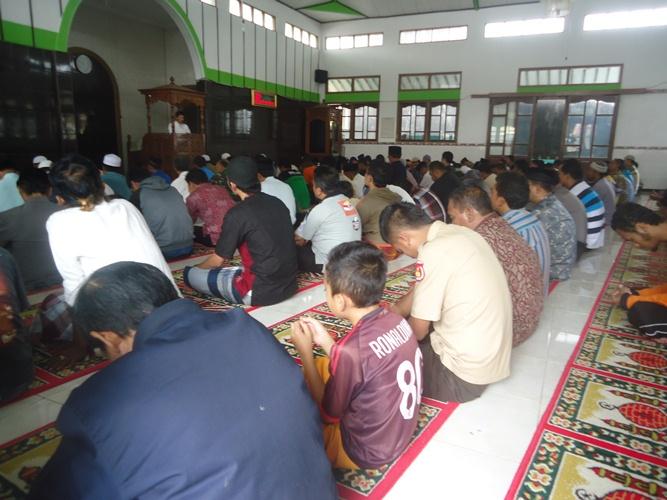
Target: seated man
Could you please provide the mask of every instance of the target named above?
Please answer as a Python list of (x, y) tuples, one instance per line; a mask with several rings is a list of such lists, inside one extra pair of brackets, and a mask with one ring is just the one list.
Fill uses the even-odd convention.
[(415, 193), (413, 197), (415, 201), (420, 207), (433, 221), (438, 220), (445, 222), (447, 216), (446, 211), (439, 198), (427, 189), (422, 188)]
[(299, 270), (309, 272), (320, 272), (327, 263), (330, 251), (341, 243), (361, 240), (361, 224), (358, 212), (341, 190), (341, 183), (338, 173), (333, 167), (321, 166), (316, 169), (314, 180), (314, 195), (321, 202), (313, 207), (295, 233)]
[(194, 226), (195, 242), (211, 247), (216, 245), (221, 234), (224, 219), (229, 210), (235, 205), (227, 189), (221, 186), (209, 183), (206, 174), (199, 169), (192, 169), (186, 176), (186, 180), (190, 194), (186, 202), (187, 209), (193, 223), (200, 219), (204, 222), (202, 226)]
[[(233, 157), (227, 170), (228, 180), (232, 190), (242, 201), (231, 208), (226, 215), (223, 223), (224, 229), (216, 246), (215, 253), (197, 267), (186, 267), (183, 275), (187, 285), (201, 292), (217, 296), (234, 303), (258, 306), (270, 305), (283, 301), (295, 294), (297, 290), (297, 261), (293, 230), (287, 208), (279, 199), (261, 192), (261, 188), (257, 178), (257, 167), (255, 161), (248, 157)], [(241, 256), (242, 265), (238, 267), (223, 267), (234, 255), (237, 249)]]
[(554, 187), (552, 192), (570, 214), (575, 223), (577, 247), (576, 252), (576, 257), (577, 261), (582, 256), (586, 249), (587, 230), (588, 224), (586, 210), (580, 199), (561, 184), (559, 179), (558, 184)]
[(323, 451), (318, 411), (310, 398), (298, 367), (265, 327), (240, 310), (219, 313), (205, 312), (190, 300), (179, 300), (174, 286), (158, 269), (146, 264), (120, 262), (95, 271), (82, 287), (74, 306), (74, 319), (87, 336), (102, 344), (109, 357), (115, 361), (74, 390), (62, 408), (56, 424), (63, 437), (56, 453), (43, 469), (31, 491), (31, 498), (138, 498), (148, 496), (164, 498), (336, 498), (331, 469)]
[[(351, 242), (342, 244), (333, 249), (326, 269), (325, 284), (327, 303), (335, 315), (352, 323), (352, 329), (345, 338), (336, 343), (321, 323), (314, 318), (304, 317), (292, 325), (292, 340), (303, 363), (304, 374), (314, 400), (321, 407), (324, 424), (324, 438), (327, 455), (335, 468), (378, 468), (397, 458), (408, 445), (418, 422), (422, 383), (421, 372), (422, 356), (415, 337), (407, 322), (400, 316), (379, 306), (386, 279), (386, 263), (381, 252), (367, 243)], [(313, 341), (328, 355), (314, 360), (312, 348)]]
[(605, 208), (603, 203), (597, 194), (589, 186), (583, 179), (583, 170), (581, 165), (577, 159), (571, 158), (564, 161), (559, 173), (560, 183), (578, 197), (585, 207), (587, 218), (587, 231), (586, 248), (589, 250), (600, 248), (604, 245), (605, 219)]
[(383, 238), (406, 255), (418, 259), (416, 267), (416, 283), (409, 293), (393, 306), (394, 310), (406, 318), (420, 343), (423, 356), (424, 396), (444, 401), (466, 402), (480, 397), (487, 385), (509, 377), (512, 340), (512, 306), (510, 292), (504, 272), (491, 248), (479, 234), (466, 228), (437, 221), (433, 222), (418, 206), (402, 203), (389, 205), (382, 213), (380, 224)]
[(430, 192), (436, 196), (440, 201), (445, 210), (447, 209), (450, 193), (461, 185), (461, 181), (452, 170), (452, 168), (447, 166), (443, 163), (438, 161), (434, 161), (429, 166), (429, 171), (434, 183), (429, 187)]
[(547, 233), (549, 244), (551, 261), (550, 270), (550, 280), (565, 280), (569, 279), (576, 260), (576, 227), (573, 218), (552, 192), (558, 181), (558, 174), (553, 170), (545, 168), (531, 168), (526, 171), (529, 184), (531, 207), (531, 212), (539, 219)]
[(0, 160), (0, 212), (3, 212), (12, 208), (22, 205), (24, 202), (18, 190), (17, 184), (18, 178), (18, 171), (9, 160)]
[(4, 247), (11, 252), (18, 266), (24, 284), (28, 291), (44, 288), (59, 284), (63, 281), (56, 267), (49, 243), (46, 222), (51, 215), (62, 208), (49, 200), (51, 189), (48, 176), (44, 170), (28, 169), (20, 173), (17, 185), (24, 202), (22, 205), (0, 213), (0, 246)]
[(496, 183), (491, 190), (491, 202), (495, 211), (501, 215), (535, 252), (538, 258), (543, 277), (544, 293), (548, 293), (550, 268), (550, 252), (548, 236), (542, 224), (535, 215), (527, 211), (525, 207), (529, 200), (530, 192), (528, 182), (524, 175), (517, 172), (506, 172), (497, 176)]
[(133, 203), (142, 213), (159, 247), (166, 259), (171, 259), (184, 256), (192, 253), (193, 243), (193, 230), (192, 221), (182, 197), (176, 189), (165, 182), (160, 176), (151, 175), (146, 169), (136, 169), (130, 172), (130, 180), (133, 192), (131, 199)]
[(348, 162), (343, 165), (343, 169), (342, 176), (351, 183), (353, 189), (354, 197), (360, 199), (363, 197), (364, 193), (363, 193), (365, 185), (365, 176), (359, 173), (359, 169), (358, 164)]
[(33, 371), (32, 349), (23, 326), (23, 322), (20, 313), (28, 308), (28, 301), (24, 291), (16, 264), (10, 253), (0, 247), (0, 403), (6, 402), (28, 388), (33, 379)]
[(258, 179), (261, 184), (261, 188), (262, 192), (280, 199), (289, 211), (292, 224), (296, 223), (296, 203), (293, 191), (290, 186), (274, 177), (274, 170), (273, 161), (269, 158), (265, 156), (261, 156), (255, 159), (258, 165)]
[(517, 346), (533, 334), (538, 325), (544, 302), (544, 283), (537, 256), (519, 234), (503, 219), (493, 211), (490, 198), (484, 188), (477, 185), (464, 185), (453, 192), (450, 197), (448, 211), (453, 223), (474, 230), (482, 236), (491, 247), (503, 268), (511, 294), (512, 306), (513, 346)]
[(287, 160), (280, 160), (278, 163), (278, 167), (280, 171), (278, 179), (286, 183), (292, 190), (295, 198), (297, 211), (302, 212), (308, 210), (311, 205), (311, 201), (309, 189), (303, 174), (297, 169), (292, 169), (290, 162)]
[(186, 201), (190, 193), (189, 193), (187, 181), (185, 179), (190, 169), (188, 158), (183, 156), (177, 156), (174, 160), (174, 166), (178, 176), (171, 182), (171, 186), (175, 188), (179, 193), (182, 197), (184, 201)]
[(380, 234), (379, 221), (380, 214), (385, 207), (393, 203), (400, 202), (402, 197), (391, 191), (386, 187), (391, 178), (391, 172), (388, 165), (382, 161), (374, 160), (371, 164), (367, 172), (365, 179), (366, 185), (369, 189), (368, 193), (360, 200), (356, 207), (359, 213), (361, 219), (363, 239), (372, 243), (378, 246), (384, 243)]
[(102, 173), (101, 177), (103, 182), (113, 190), (114, 194), (124, 199), (129, 200), (131, 196), (131, 191), (128, 185), (128, 182), (122, 171), (122, 160), (117, 154), (106, 154), (103, 159), (102, 164)]
[(600, 162), (590, 162), (584, 169), (585, 179), (592, 189), (598, 196), (604, 205), (605, 213), (605, 226), (610, 226), (611, 222), (616, 206), (616, 194), (613, 186), (607, 178), (608, 170), (607, 164)]

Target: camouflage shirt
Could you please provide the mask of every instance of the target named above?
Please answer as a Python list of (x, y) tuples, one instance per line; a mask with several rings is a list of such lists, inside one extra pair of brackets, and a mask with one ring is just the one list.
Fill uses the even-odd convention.
[(577, 244), (575, 223), (573, 218), (554, 194), (550, 194), (537, 204), (531, 204), (530, 209), (538, 218), (547, 232), (551, 256), (550, 275), (551, 280), (564, 280), (570, 278), (571, 271), (576, 259)]

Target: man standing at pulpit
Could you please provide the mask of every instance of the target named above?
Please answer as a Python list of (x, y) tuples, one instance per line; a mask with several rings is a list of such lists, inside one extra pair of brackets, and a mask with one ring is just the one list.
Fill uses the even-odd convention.
[(185, 114), (181, 111), (177, 111), (174, 117), (174, 121), (168, 125), (168, 133), (185, 134), (191, 134), (191, 131), (189, 127), (185, 122)]

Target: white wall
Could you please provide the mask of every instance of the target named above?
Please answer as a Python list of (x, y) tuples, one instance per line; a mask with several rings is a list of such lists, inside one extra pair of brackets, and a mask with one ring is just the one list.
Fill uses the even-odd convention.
[[(404, 157), (420, 156), (426, 153), (438, 158), (444, 150), (452, 150), (457, 158), (477, 159), (485, 154), (489, 99), (471, 99), (471, 94), (516, 91), (518, 68), (527, 67), (624, 63), (623, 88), (667, 87), (667, 68), (665, 52), (667, 45), (667, 27), (585, 33), (582, 29), (584, 15), (591, 13), (667, 5), (664, 1), (640, 0), (576, 0), (566, 22), (566, 32), (561, 34), (495, 39), (483, 38), (484, 24), (490, 22), (545, 17), (544, 4), (522, 5), (487, 9), (323, 24), (323, 43), (326, 36), (375, 32), (384, 32), (384, 45), (380, 47), (323, 52), (323, 64), (329, 72), (329, 76), (381, 75), (381, 89), (379, 118), (392, 118), (391, 138), (384, 139), (381, 128), (380, 142), (394, 142), (397, 111), (398, 74), (405, 73), (449, 71), (462, 71), (462, 81), (458, 145), (403, 145)], [(647, 187), (667, 187), (667, 134), (657, 122), (667, 111), (667, 93), (635, 96), (622, 96), (618, 116), (614, 156), (636, 155)], [(452, 26), (469, 25), (468, 39), (464, 41), (406, 45), (398, 45), (399, 30), (406, 29)], [(344, 148), (347, 155), (386, 153), (387, 145), (349, 144)]]
[[(107, 63), (114, 75), (118, 86), (120, 111), (121, 135), (124, 155), (126, 152), (126, 141), (128, 133), (132, 138), (132, 149), (140, 149), (143, 136), (147, 131), (146, 109), (144, 97), (137, 89), (167, 84), (173, 74), (178, 84), (195, 84), (193, 65), (182, 36), (174, 25), (173, 29), (168, 30), (123, 16), (91, 7), (84, 2), (75, 15), (69, 41), (70, 47), (83, 47), (96, 53)], [(161, 103), (152, 106), (152, 126), (154, 131), (166, 131), (169, 118), (168, 105)]]

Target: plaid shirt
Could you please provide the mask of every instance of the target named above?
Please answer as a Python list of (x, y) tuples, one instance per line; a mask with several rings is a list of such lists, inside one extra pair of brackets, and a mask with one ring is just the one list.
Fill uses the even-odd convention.
[(445, 222), (446, 212), (442, 204), (438, 198), (427, 189), (421, 189), (413, 196), (416, 202), (433, 221), (437, 220)]

